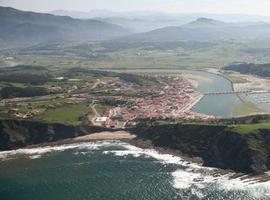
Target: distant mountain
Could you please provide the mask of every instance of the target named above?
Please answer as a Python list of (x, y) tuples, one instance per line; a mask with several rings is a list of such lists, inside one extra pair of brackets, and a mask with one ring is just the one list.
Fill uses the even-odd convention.
[(270, 17), (268, 16), (253, 15), (243, 14), (222, 14), (200, 13), (184, 13), (186, 14), (178, 13), (169, 13), (158, 11), (135, 11), (123, 12), (107, 10), (91, 10), (86, 12), (78, 11), (56, 10), (49, 13), (52, 14), (62, 16), (69, 16), (75, 18), (85, 19), (100, 18), (124, 18), (128, 19), (141, 18), (152, 18), (152, 20), (163, 19), (169, 19), (185, 21), (187, 23), (195, 20), (199, 18), (206, 18), (213, 19), (226, 22), (232, 22), (236, 23), (245, 22), (254, 22), (261, 21), (270, 22)]
[(84, 19), (100, 18), (104, 18), (117, 16), (120, 14), (117, 12), (106, 10), (92, 10), (88, 12), (74, 11), (59, 10), (55, 10), (49, 13), (51, 14), (61, 16), (69, 16), (73, 18)]
[(220, 21), (215, 20), (206, 18), (200, 18), (185, 25), (179, 26), (172, 26), (159, 29), (144, 33), (136, 34), (126, 37), (125, 41), (166, 41), (189, 40), (207, 40), (230, 39), (270, 39), (270, 24), (261, 22), (255, 23), (227, 23)]
[(127, 28), (131, 31), (135, 33), (139, 33), (151, 31), (156, 29), (163, 28), (169, 26), (178, 26), (182, 25), (186, 23), (186, 21), (168, 18), (162, 18), (164, 19), (159, 18), (157, 19), (150, 17), (149, 18), (147, 17), (144, 18), (140, 17), (129, 18), (119, 17), (112, 17), (108, 18), (95, 18), (98, 20), (119, 25)]
[(110, 39), (129, 34), (127, 30), (123, 28), (118, 25), (111, 24), (106, 22), (102, 22), (97, 20), (86, 20), (74, 19), (70, 17), (60, 16), (56, 16), (49, 14), (45, 14), (30, 12), (26, 12), (7, 7), (0, 7), (0, 40), (10, 43), (23, 45), (28, 44), (34, 44), (43, 42), (58, 41), (92, 41)]
[(190, 28), (223, 28), (228, 27), (226, 28), (233, 27), (240, 27), (257, 26), (261, 26), (268, 25), (270, 24), (262, 21), (250, 22), (242, 22), (232, 23), (224, 22), (222, 21), (209, 18), (198, 18), (196, 20), (186, 24), (181, 27)]
[(74, 18), (89, 19), (97, 19), (102, 21), (119, 25), (125, 27), (134, 32), (146, 32), (170, 26), (180, 26), (188, 23), (194, 21), (199, 18), (201, 22), (205, 19), (212, 19), (221, 22), (223, 21), (227, 23), (243, 23), (252, 22), (252, 23), (261, 21), (270, 22), (270, 17), (268, 16), (251, 15), (237, 14), (219, 14), (197, 13), (180, 14), (178, 13), (167, 13), (155, 11), (141, 11), (123, 12), (119, 12), (107, 10), (91, 10), (87, 12), (73, 11), (58, 10), (56, 11), (50, 12), (55, 15), (65, 16), (69, 16)]
[(198, 18), (198, 19), (185, 25), (184, 26), (184, 27), (189, 28), (214, 28), (223, 27), (227, 25), (227, 23), (220, 21), (212, 19), (206, 18)]
[(158, 12), (135, 11), (131, 12), (117, 12), (105, 10), (92, 10), (88, 12), (71, 11), (58, 10), (50, 12), (52, 14), (62, 16), (70, 16), (74, 18), (85, 19), (94, 19), (105, 22), (115, 24), (127, 28), (131, 31), (136, 33), (145, 32), (168, 26), (179, 26), (184, 24), (190, 21), (190, 19), (187, 20), (176, 17), (171, 16), (164, 13)]
[(155, 17), (160, 17), (164, 18), (165, 17), (169, 17), (168, 14), (162, 12), (154, 11), (133, 11), (125, 12), (106, 10), (100, 9), (98, 10), (91, 10), (87, 12), (77, 11), (57, 10), (50, 12), (50, 14), (62, 16), (69, 16), (75, 18), (83, 19), (102, 18), (106, 18), (117, 17), (130, 19), (137, 18)]

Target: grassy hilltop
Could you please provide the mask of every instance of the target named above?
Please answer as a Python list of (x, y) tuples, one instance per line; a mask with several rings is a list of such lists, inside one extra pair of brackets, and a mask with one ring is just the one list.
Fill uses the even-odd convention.
[(264, 121), (264, 120), (253, 123), (248, 122), (250, 119), (256, 121), (256, 117), (249, 117), (244, 119), (244, 125), (241, 119), (234, 121), (238, 124), (232, 124), (232, 122), (205, 123), (197, 122), (174, 122), (154, 121), (142, 122), (137, 128), (133, 130), (141, 139), (150, 139), (155, 146), (160, 147), (168, 148), (181, 151), (181, 152), (190, 156), (197, 156), (202, 158), (205, 166), (217, 167), (227, 169), (231, 169), (240, 172), (260, 174), (270, 169), (269, 161), (270, 153), (270, 126), (269, 115), (268, 120)]

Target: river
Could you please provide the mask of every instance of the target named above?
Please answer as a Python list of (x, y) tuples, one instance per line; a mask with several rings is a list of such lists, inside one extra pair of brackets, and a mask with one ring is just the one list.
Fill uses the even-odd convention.
[[(95, 142), (71, 144), (52, 147), (43, 147), (32, 149), (22, 149), (14, 151), (4, 152), (0, 152), (0, 194), (1, 200), (26, 200), (31, 199), (46, 200), (50, 199), (55, 200), (63, 199), (68, 200), (82, 200), (86, 199), (103, 200), (136, 200), (140, 199), (147, 200), (170, 200), (174, 199), (179, 200), (185, 199), (195, 200), (199, 199), (216, 200), (228, 200), (243, 199), (247, 200), (260, 199), (270, 199), (270, 183), (254, 183), (241, 180), (240, 178), (230, 179), (228, 175), (216, 176), (216, 169), (208, 168), (187, 162), (178, 157), (170, 155), (162, 155), (153, 150), (144, 150), (133, 146), (129, 144), (117, 141), (104, 141), (102, 142)], [(215, 95), (203, 98), (194, 108), (195, 111), (218, 116), (229, 117), (233, 116), (233, 109), (241, 103), (236, 95)], [(170, 70), (169, 73), (184, 73), (196, 75), (199, 83), (198, 90), (203, 93), (219, 91), (230, 91), (231, 87), (230, 82), (224, 78), (220, 76), (206, 72), (196, 71)], [(167, 72), (163, 70), (158, 70), (159, 72)], [(149, 72), (157, 73), (153, 70)]]
[[(198, 84), (198, 91), (203, 94), (207, 93), (220, 92), (229, 92), (233, 91), (231, 82), (222, 76), (212, 73), (205, 71), (186, 70), (168, 69), (129, 69), (125, 70), (110, 70), (108, 71), (127, 73), (136, 73), (143, 74), (141, 73), (155, 74), (175, 74), (179, 73), (184, 74), (193, 78), (197, 80)], [(224, 118), (230, 118), (239, 116), (235, 112), (236, 108), (242, 105), (242, 102), (236, 94), (225, 94), (223, 95), (207, 95), (199, 102), (194, 106), (193, 111), (204, 114), (211, 115)]]

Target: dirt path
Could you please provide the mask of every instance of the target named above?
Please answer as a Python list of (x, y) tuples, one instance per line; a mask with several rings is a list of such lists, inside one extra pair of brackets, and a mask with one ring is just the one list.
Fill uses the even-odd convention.
[(92, 110), (95, 115), (95, 117), (100, 117), (101, 116), (98, 112), (95, 107), (98, 105), (96, 104), (92, 104), (91, 107)]
[(100, 124), (96, 123), (95, 120), (96, 118), (101, 116), (98, 112), (95, 107), (98, 105), (94, 103), (94, 102), (93, 100), (92, 104), (89, 105), (90, 108), (91, 106), (92, 112), (93, 114), (88, 115), (88, 120), (95, 126), (100, 126)]
[(95, 89), (101, 82), (100, 79), (97, 79), (97, 82), (95, 83), (94, 84), (91, 88), (91, 89)]

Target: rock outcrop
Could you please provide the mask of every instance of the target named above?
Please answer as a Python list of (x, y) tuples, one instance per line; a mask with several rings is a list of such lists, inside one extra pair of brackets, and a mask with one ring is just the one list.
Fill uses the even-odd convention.
[(14, 120), (0, 120), (0, 150), (6, 150), (24, 147), (27, 145), (38, 144), (47, 142), (51, 142), (83, 135), (102, 131), (107, 130), (99, 127), (89, 126), (76, 126), (68, 125), (53, 123), (45, 123), (36, 121), (18, 120)]
[(248, 134), (243, 134), (235, 132), (226, 126), (218, 125), (205, 125), (191, 124), (193, 125), (181, 124), (155, 125), (148, 126), (144, 124), (133, 130), (141, 139), (150, 139), (154, 145), (158, 147), (169, 148), (175, 150), (180, 150), (181, 152), (190, 156), (197, 156), (202, 158), (205, 166), (226, 169), (230, 169), (239, 172), (258, 174), (261, 174), (270, 169), (270, 130), (260, 130), (259, 132)]

